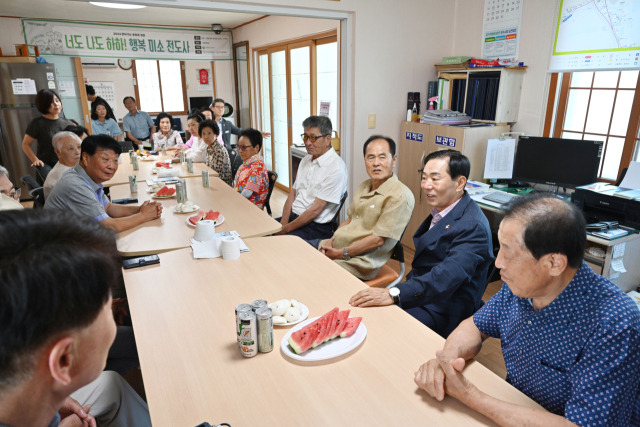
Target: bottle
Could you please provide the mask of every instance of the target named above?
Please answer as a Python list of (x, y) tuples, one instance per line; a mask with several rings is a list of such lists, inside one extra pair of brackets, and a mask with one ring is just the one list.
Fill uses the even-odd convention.
[(416, 103), (414, 103), (413, 106), (412, 110), (412, 114), (411, 121), (417, 122), (419, 117), (418, 114)]

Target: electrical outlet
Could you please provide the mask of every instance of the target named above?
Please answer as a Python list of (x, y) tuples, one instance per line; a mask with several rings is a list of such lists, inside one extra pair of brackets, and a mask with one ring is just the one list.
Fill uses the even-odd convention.
[(368, 117), (368, 129), (375, 129), (376, 125), (376, 114), (369, 114)]

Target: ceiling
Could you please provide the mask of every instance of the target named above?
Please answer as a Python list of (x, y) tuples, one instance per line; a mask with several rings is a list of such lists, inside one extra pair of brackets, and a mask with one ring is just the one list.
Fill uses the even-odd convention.
[(249, 14), (160, 7), (149, 7), (133, 10), (122, 10), (99, 7), (92, 5), (87, 2), (72, 0), (33, 0), (13, 1), (1, 0), (0, 5), (0, 16), (13, 16), (17, 17), (90, 21), (125, 23), (130, 24), (142, 24), (207, 27), (214, 23), (220, 24), (227, 30), (264, 16), (259, 14)]

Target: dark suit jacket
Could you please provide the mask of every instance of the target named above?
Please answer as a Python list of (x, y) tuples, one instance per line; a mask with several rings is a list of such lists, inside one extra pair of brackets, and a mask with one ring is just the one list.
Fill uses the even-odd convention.
[(232, 133), (239, 136), (242, 130), (242, 129), (235, 126), (231, 122), (221, 118), (220, 122), (218, 123), (224, 144), (227, 149), (231, 149), (230, 137)]
[(488, 271), (493, 261), (493, 251), (490, 227), (487, 219), (481, 210), (466, 192), (454, 209), (450, 212), (429, 231), (432, 215), (423, 222), (414, 235), (414, 242), (416, 250), (411, 270), (405, 282), (399, 284), (401, 307), (405, 309), (422, 306), (435, 317), (440, 318), (447, 324), (444, 330), (453, 330), (461, 321), (470, 316), (481, 306), (482, 296), (486, 287)]

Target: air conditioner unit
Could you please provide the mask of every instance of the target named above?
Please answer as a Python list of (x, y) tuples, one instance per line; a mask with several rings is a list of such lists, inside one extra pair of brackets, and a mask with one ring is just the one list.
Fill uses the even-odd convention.
[(81, 63), (83, 67), (102, 68), (117, 68), (117, 59), (107, 58), (85, 58), (81, 58)]

